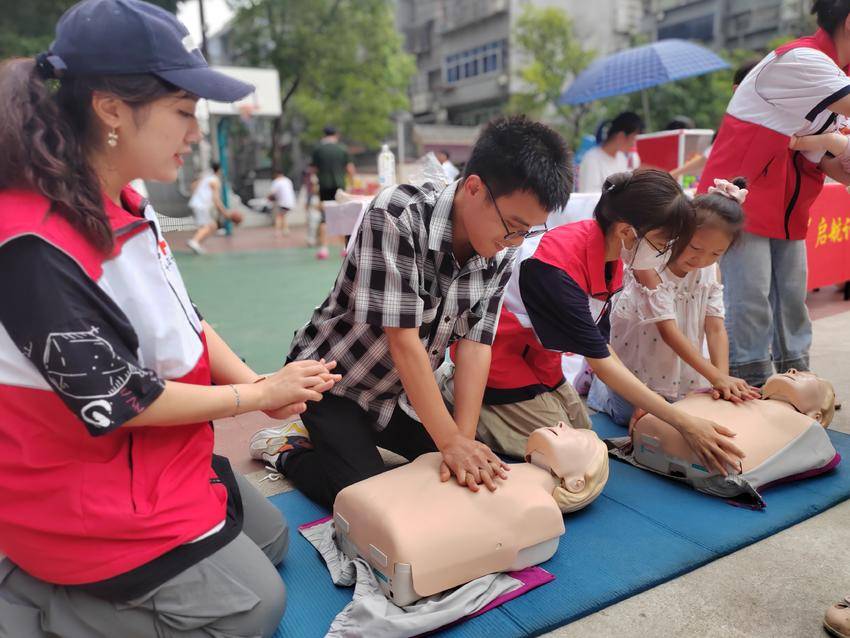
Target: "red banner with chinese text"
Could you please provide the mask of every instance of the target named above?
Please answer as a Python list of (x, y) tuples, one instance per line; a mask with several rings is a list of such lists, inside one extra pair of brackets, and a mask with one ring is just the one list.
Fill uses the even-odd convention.
[(820, 195), (811, 207), (809, 227), (806, 241), (808, 257), (808, 290), (850, 281), (850, 193), (840, 184), (831, 183), (825, 185)]

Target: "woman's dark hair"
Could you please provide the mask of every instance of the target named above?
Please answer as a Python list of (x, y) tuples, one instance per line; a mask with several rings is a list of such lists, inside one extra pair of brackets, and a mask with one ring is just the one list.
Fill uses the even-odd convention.
[(843, 25), (850, 13), (850, 0), (813, 0), (811, 12), (816, 16), (818, 26), (825, 30), (829, 35), (834, 35), (840, 26)]
[(97, 130), (91, 105), (93, 91), (100, 91), (116, 96), (135, 109), (142, 107), (161, 97), (179, 92), (177, 88), (149, 74), (99, 77), (65, 76), (58, 82), (43, 79), (32, 58), (15, 58), (6, 60), (0, 67), (0, 189), (19, 188), (37, 191), (51, 202), (50, 212), (61, 215), (93, 245), (104, 252), (111, 251), (114, 239), (104, 208), (101, 184), (89, 161), (87, 150), (95, 144), (93, 136)]
[(684, 115), (678, 115), (668, 122), (663, 130), (668, 131), (674, 130), (689, 129), (695, 128), (695, 123), (693, 119)]
[[(742, 206), (736, 201), (719, 193), (715, 192), (702, 194), (695, 197), (693, 201), (693, 206), (695, 210), (695, 230), (704, 227), (711, 227), (718, 228), (728, 233), (731, 238), (730, 245), (735, 243), (740, 236), (745, 224), (745, 214)], [(741, 189), (747, 188), (747, 180), (743, 177), (738, 177), (730, 181)]]
[(488, 123), (481, 132), (465, 165), (463, 176), (478, 175), (490, 190), (494, 198), (520, 191), (527, 191), (533, 194), (546, 210), (553, 211), (565, 208), (573, 185), (573, 172), (571, 154), (564, 139), (554, 129), (521, 115), (494, 119)]
[(739, 66), (736, 69), (734, 73), (732, 82), (733, 86), (740, 85), (749, 73), (760, 63), (760, 59), (751, 59), (744, 62)]
[(615, 173), (607, 178), (603, 184), (601, 197), (594, 211), (594, 217), (605, 234), (617, 222), (625, 222), (634, 227), (640, 237), (653, 230), (662, 229), (675, 242), (672, 257), (677, 256), (690, 239), (694, 228), (694, 207), (675, 179), (667, 172), (655, 169), (640, 168), (632, 172)]
[(627, 111), (619, 114), (612, 120), (607, 120), (602, 122), (597, 129), (596, 134), (596, 138), (597, 144), (603, 144), (616, 134), (621, 132), (630, 135), (634, 133), (642, 133), (645, 127), (644, 123), (640, 116), (633, 112)]

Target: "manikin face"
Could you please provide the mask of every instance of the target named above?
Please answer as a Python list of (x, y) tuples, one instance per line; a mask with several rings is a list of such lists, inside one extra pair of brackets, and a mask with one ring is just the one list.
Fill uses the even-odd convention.
[(577, 493), (584, 489), (587, 475), (590, 471), (599, 452), (599, 438), (592, 430), (575, 429), (560, 422), (557, 426), (537, 429), (529, 437), (526, 449), (526, 459), (549, 470), (561, 479), (565, 488), (570, 492)]
[(811, 372), (799, 372), (793, 368), (784, 373), (773, 375), (767, 380), (762, 389), (763, 399), (779, 399), (791, 404), (796, 410), (809, 416), (821, 423), (826, 412), (830, 412), (834, 402), (834, 392), (830, 384)]

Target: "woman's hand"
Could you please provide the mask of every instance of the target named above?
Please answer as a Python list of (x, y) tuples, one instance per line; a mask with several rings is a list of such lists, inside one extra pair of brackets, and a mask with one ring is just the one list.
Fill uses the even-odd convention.
[(687, 415), (682, 424), (678, 429), (692, 450), (707, 470), (716, 471), (724, 476), (728, 475), (728, 468), (740, 469), (742, 460), (745, 456), (744, 452), (731, 441), (736, 435), (732, 430), (703, 418)]
[(715, 399), (722, 399), (737, 403), (753, 399), (758, 399), (762, 396), (759, 390), (749, 385), (745, 380), (727, 375), (721, 375), (712, 381), (713, 390), (712, 394)]
[(323, 359), (319, 361), (309, 360), (296, 361), (286, 365), (277, 372), (256, 382), (257, 387), (261, 394), (260, 409), (272, 418), (280, 419), (302, 413), (306, 408), (306, 401), (320, 401), (323, 393), (330, 389), (342, 376), (331, 372), (336, 366), (336, 362), (326, 363)]

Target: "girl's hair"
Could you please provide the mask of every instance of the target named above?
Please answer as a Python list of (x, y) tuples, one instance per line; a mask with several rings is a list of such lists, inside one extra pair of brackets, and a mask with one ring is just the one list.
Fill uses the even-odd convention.
[(695, 223), (693, 205), (676, 180), (667, 172), (655, 169), (641, 168), (631, 172), (615, 173), (607, 178), (603, 184), (601, 197), (594, 211), (594, 217), (605, 234), (617, 222), (624, 222), (633, 226), (641, 237), (652, 230), (663, 229), (670, 238), (675, 240), (672, 257), (677, 256), (690, 239)]
[[(89, 161), (87, 150), (97, 145), (94, 136), (97, 130), (91, 106), (92, 93), (97, 91), (116, 96), (131, 106), (135, 111), (161, 97), (179, 92), (177, 88), (149, 74), (118, 76), (64, 76), (56, 87), (54, 80), (46, 80), (33, 58), (7, 59), (0, 67), (0, 189), (19, 188), (36, 191), (50, 201), (50, 212), (61, 215), (96, 248), (108, 253), (112, 249), (114, 238), (104, 208), (101, 184)], [(4, 210), (1, 214), (13, 214)]]
[(622, 132), (628, 135), (635, 133), (642, 133), (644, 129), (644, 122), (636, 113), (627, 111), (619, 114), (612, 120), (606, 120), (601, 123), (597, 129), (596, 134), (596, 138), (597, 144), (602, 144), (618, 133)]
[[(740, 236), (745, 223), (745, 214), (742, 206), (737, 201), (719, 193), (715, 192), (698, 195), (694, 198), (693, 205), (695, 212), (695, 229), (706, 227), (713, 227), (723, 229), (731, 238), (730, 245), (734, 244)], [(742, 177), (737, 177), (731, 182), (740, 188), (746, 188), (748, 182)]]

